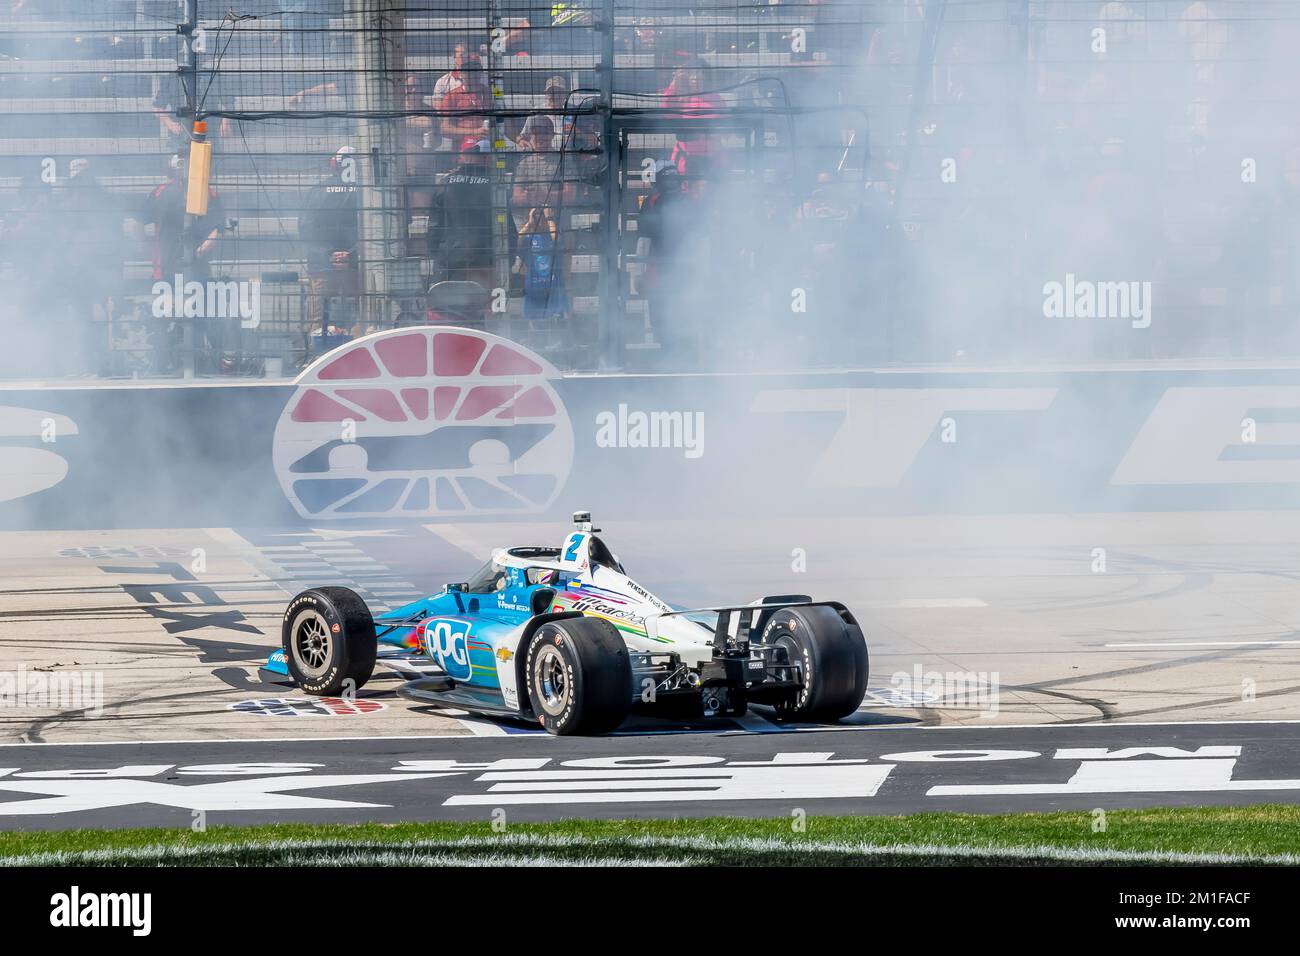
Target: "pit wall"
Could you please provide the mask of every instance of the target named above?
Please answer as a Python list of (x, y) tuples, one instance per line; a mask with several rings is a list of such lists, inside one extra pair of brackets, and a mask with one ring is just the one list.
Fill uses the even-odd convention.
[[(1300, 371), (1117, 371), (1066, 373), (847, 372), (830, 374), (559, 377), (545, 367), (540, 373), (504, 373), (469, 416), (459, 420), (448, 401), (467, 407), (474, 382), (460, 382), (461, 399), (447, 399), (443, 379), (352, 387), (342, 420), (295, 421), (308, 390), (335, 400), (342, 386), (319, 380), (282, 384), (0, 389), (0, 528), (11, 529), (256, 526), (528, 516), (553, 519), (583, 507), (601, 515), (686, 517), (1260, 509), (1300, 507)], [(389, 484), (361, 507), (339, 508), (358, 481)]]

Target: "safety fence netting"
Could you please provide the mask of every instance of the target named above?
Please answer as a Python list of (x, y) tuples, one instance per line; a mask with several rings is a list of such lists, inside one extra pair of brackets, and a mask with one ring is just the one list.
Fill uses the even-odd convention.
[(1300, 15), (1288, 2), (1016, 0), (572, 0), (6, 0), (0, 11), (0, 336), (0, 377), (288, 376), (330, 348), (374, 331), (433, 323), (487, 328), (543, 353), (562, 369), (725, 369), (933, 362), (1275, 357), (1298, 354), (1295, 206), (1300, 196), (1293, 51)]

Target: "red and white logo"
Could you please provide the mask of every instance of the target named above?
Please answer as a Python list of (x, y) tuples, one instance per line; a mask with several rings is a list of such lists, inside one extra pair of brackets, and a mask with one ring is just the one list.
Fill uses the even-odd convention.
[(364, 699), (332, 697), (313, 698), (263, 698), (243, 701), (230, 705), (230, 709), (259, 716), (284, 717), (344, 717), (363, 716), (385, 710), (387, 706), (379, 701)]
[(506, 339), (478, 330), (440, 327), (396, 329), (363, 337), (323, 356), (297, 378), (297, 390), (281, 414), (274, 437), (273, 464), (284, 493), (302, 517), (316, 519), (371, 517), (442, 517), (466, 514), (527, 513), (541, 511), (556, 499), (572, 468), (574, 441), (570, 418), (551, 383), (560, 373), (541, 357)]

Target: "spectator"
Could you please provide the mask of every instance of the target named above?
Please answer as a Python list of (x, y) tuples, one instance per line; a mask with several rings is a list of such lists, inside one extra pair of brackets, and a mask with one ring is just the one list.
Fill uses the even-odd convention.
[[(285, 109), (300, 109), (313, 112), (326, 112), (356, 109), (360, 101), (357, 85), (361, 75), (356, 71), (346, 69), (335, 73), (333, 79), (327, 79), (303, 88), (284, 98)], [(310, 128), (319, 123), (315, 128), (323, 135), (352, 136), (355, 121), (341, 116), (334, 116), (319, 121), (313, 120), (304, 121)]]
[(571, 2), (561, 1), (551, 5), (551, 31), (560, 35), (552, 38), (552, 48), (548, 51), (552, 54), (577, 52), (573, 48), (576, 42), (571, 35), (563, 32), (571, 28), (591, 28), (595, 26), (595, 15), (592, 0), (575, 0)]
[(487, 113), (490, 107), (490, 96), (485, 75), (477, 55), (467, 54), (462, 65), (453, 70), (453, 75), (459, 83), (437, 102), (437, 110), (441, 117), (440, 129), (443, 135), (457, 144), (469, 137), (479, 139), (485, 136), (488, 130)]
[(487, 144), (472, 136), (466, 136), (460, 144), (460, 162), (441, 181), (435, 193), (430, 219), (429, 242), (430, 254), (438, 262), (446, 279), (477, 282), (486, 289), (493, 288), (493, 269), (491, 183), (485, 163)]
[(680, 68), (675, 71), (669, 85), (660, 92), (664, 108), (690, 116), (713, 118), (724, 105), (721, 98), (717, 93), (705, 90), (704, 77), (701, 63), (693, 66)]
[(330, 160), (330, 172), (313, 192), (311, 205), (299, 219), (299, 236), (306, 246), (309, 289), (307, 315), (309, 327), (323, 329), (341, 320), (338, 314), (331, 316), (329, 299), (342, 297), (354, 304), (360, 292), (357, 263), (358, 225), (358, 191), (353, 170), (355, 151), (351, 146), (342, 146)]
[(427, 219), (433, 200), (435, 177), (445, 169), (440, 168), (438, 150), (448, 148), (434, 117), (421, 111), (426, 108), (424, 82), (419, 74), (410, 74), (404, 80), (404, 119), (401, 127), (400, 146), (402, 153), (402, 166), (405, 177), (406, 219), (408, 240), (407, 255), (417, 255), (413, 224), (416, 219)]
[(557, 324), (563, 320), (567, 312), (567, 306), (557, 224), (551, 208), (534, 207), (529, 210), (526, 222), (520, 232), (518, 247), (524, 278), (524, 318), (531, 328)]
[(565, 184), (564, 203), (585, 204), (593, 198), (593, 192), (603, 187), (603, 175), (605, 168), (605, 158), (601, 151), (601, 123), (597, 114), (586, 110), (594, 100), (585, 95), (579, 102), (569, 97), (569, 108), (576, 111), (563, 116), (559, 124), (559, 176)]
[(544, 89), (544, 108), (553, 112), (539, 114), (539, 118), (546, 120), (551, 126), (551, 137), (547, 148), (558, 149), (564, 148), (564, 137), (570, 117), (564, 114), (570, 107), (569, 100), (569, 87), (564, 77), (555, 74), (547, 80)]
[(532, 208), (549, 206), (571, 198), (562, 194), (559, 176), (559, 160), (552, 147), (553, 129), (548, 117), (534, 114), (525, 123), (518, 142), (527, 152), (517, 165), (514, 175), (512, 194), (512, 208), (516, 229), (521, 231)]
[(433, 95), (436, 101), (439, 101), (450, 93), (465, 86), (463, 73), (468, 52), (466, 44), (457, 42), (453, 50), (453, 68), (438, 79), (434, 86)]
[(593, 0), (561, 0), (551, 4), (547, 25), (534, 28), (531, 15), (515, 18), (518, 24), (504, 36), (504, 51), (510, 53), (520, 52), (543, 56), (556, 56), (591, 55), (599, 52)]
[(352, 85), (345, 75), (337, 79), (328, 80), (301, 89), (285, 98), (285, 107), (302, 106), (309, 103), (312, 111), (344, 107), (354, 100)]
[[(689, 67), (676, 70), (668, 86), (660, 92), (664, 109), (691, 120), (716, 119), (724, 105), (720, 95), (704, 90), (703, 72), (697, 67)], [(672, 160), (683, 175), (691, 157), (703, 157), (713, 150), (714, 145), (708, 133), (688, 132), (678, 132)]]
[(209, 261), (223, 229), (224, 212), (221, 200), (215, 188), (210, 186), (208, 212), (203, 217), (189, 217), (186, 212), (188, 165), (185, 156), (173, 155), (170, 160), (167, 179), (152, 191), (133, 221), (138, 225), (153, 228), (153, 279), (171, 281), (176, 274), (182, 274), (185, 281), (206, 279), (209, 275)]
[[(203, 216), (192, 216), (187, 213), (188, 164), (185, 157), (178, 154), (170, 158), (167, 179), (151, 193), (135, 216), (127, 221), (132, 231), (153, 230), (153, 279), (181, 286), (192, 281), (205, 282), (210, 276), (210, 262), (223, 228), (224, 214), (222, 202), (215, 188), (209, 187), (208, 213)], [(193, 342), (186, 336), (185, 348), (204, 346), (219, 350), (224, 337), (223, 320), (208, 316), (186, 320), (184, 326), (174, 322), (172, 333), (193, 330)]]

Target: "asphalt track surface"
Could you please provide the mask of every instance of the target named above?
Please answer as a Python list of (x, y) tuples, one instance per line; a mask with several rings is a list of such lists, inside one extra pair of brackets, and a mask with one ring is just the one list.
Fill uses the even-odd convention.
[(146, 826), (189, 827), (201, 813), (205, 825), (297, 821), (337, 822), (453, 820), (531, 821), (572, 817), (787, 816), (793, 814), (893, 814), (940, 810), (991, 812), (1293, 802), (1300, 800), (1300, 741), (1295, 724), (1206, 724), (950, 728), (886, 727), (756, 733), (740, 732), (633, 735), (610, 738), (554, 738), (544, 734), (505, 737), (381, 738), (99, 745), (29, 745), (0, 747), (0, 829)]
[[(1104, 767), (1129, 766), (1107, 794), (1121, 805), (1295, 800), (1289, 786), (1242, 788), (1237, 781), (1300, 778), (1292, 742), (1299, 734), (1300, 708), (1300, 607), (1296, 600), (1300, 516), (1285, 512), (925, 517), (796, 521), (616, 521), (597, 515), (607, 538), (637, 581), (674, 603), (696, 606), (750, 600), (762, 594), (803, 593), (846, 601), (864, 623), (872, 654), (871, 690), (861, 711), (833, 730), (781, 727), (759, 708), (742, 721), (689, 726), (639, 718), (603, 741), (555, 741), (519, 725), (419, 706), (396, 697), (396, 680), (379, 675), (361, 691), (358, 707), (324, 706), (296, 691), (258, 682), (256, 667), (278, 643), (282, 611), (293, 592), (323, 583), (352, 585), (375, 607), (395, 606), (471, 573), (496, 546), (559, 542), (565, 525), (516, 522), (293, 529), (226, 528), (0, 534), (0, 797), (0, 826), (95, 826), (174, 821), (193, 811), (156, 803), (55, 812), (86, 794), (42, 794), (23, 773), (131, 765), (177, 767), (227, 762), (320, 762), (291, 776), (398, 774), (398, 779), (287, 791), (281, 798), (373, 803), (381, 806), (230, 811), (232, 823), (316, 813), (312, 819), (411, 819), (483, 816), (487, 804), (460, 801), (487, 791), (470, 770), (434, 778), (392, 768), (401, 759), (481, 760), (511, 753), (562, 760), (644, 753), (723, 760), (769, 760), (777, 753), (831, 752), (846, 759), (951, 746), (1030, 750), (1043, 756), (944, 764), (945, 782), (1068, 781), (1081, 765), (1054, 754), (1075, 746), (1241, 746), (1241, 754), (1112, 758), (1083, 774), (1095, 782)], [(932, 795), (923, 785), (929, 765), (902, 760), (868, 797), (863, 764), (847, 774), (851, 795), (827, 796), (788, 773), (810, 812), (895, 812), (923, 809), (1009, 809), (1113, 805), (1079, 792)], [(790, 804), (785, 790), (770, 800), (707, 798), (492, 803), (518, 816), (773, 813)], [(78, 699), (15, 700), (5, 695), (5, 674), (80, 681)], [(1162, 774), (1179, 767), (1179, 790), (1135, 789), (1130, 773)], [(141, 779), (178, 788), (192, 777), (166, 768)], [(20, 802), (51, 797), (64, 802), (23, 808)], [(112, 780), (91, 778), (87, 788), (112, 789)]]

